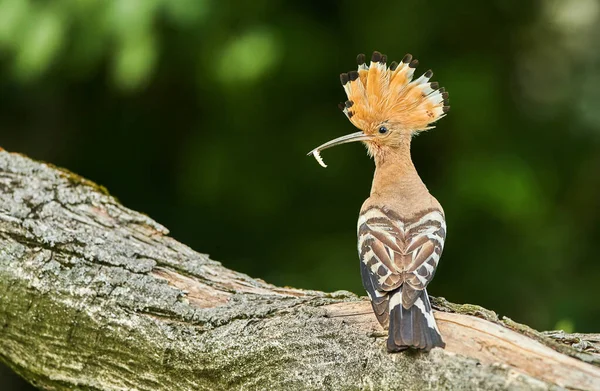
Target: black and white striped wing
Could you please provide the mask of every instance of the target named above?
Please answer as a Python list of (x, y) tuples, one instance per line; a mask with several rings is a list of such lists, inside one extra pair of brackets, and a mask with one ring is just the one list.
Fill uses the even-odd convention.
[(443, 213), (436, 209), (428, 210), (410, 219), (402, 219), (393, 212), (375, 207), (363, 212), (359, 218), (358, 229), (358, 247), (363, 285), (371, 299), (374, 311), (381, 324), (386, 326), (389, 318), (389, 293), (402, 286), (402, 306), (407, 309), (413, 305), (420, 294), (433, 278), (442, 252), (446, 233), (446, 227)]

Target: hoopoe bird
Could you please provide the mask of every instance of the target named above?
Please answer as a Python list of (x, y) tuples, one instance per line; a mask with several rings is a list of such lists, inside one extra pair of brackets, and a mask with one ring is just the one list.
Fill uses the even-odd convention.
[(382, 326), (388, 329), (387, 348), (389, 352), (398, 352), (411, 347), (426, 350), (445, 346), (435, 321), (426, 288), (433, 278), (443, 249), (446, 232), (444, 212), (439, 202), (431, 195), (419, 176), (411, 159), (410, 146), (412, 137), (422, 131), (433, 128), (432, 124), (446, 115), (449, 110), (448, 93), (435, 82), (430, 81), (433, 75), (431, 70), (412, 81), (418, 62), (408, 53), (400, 63), (392, 62), (388, 68), (386, 56), (375, 51), (368, 66), (364, 54), (357, 55), (358, 70), (341, 74), (340, 79), (349, 100), (339, 106), (349, 120), (360, 131), (331, 140), (310, 152), (322, 166), (326, 167), (320, 155), (321, 150), (345, 143), (359, 141), (364, 142), (376, 165), (370, 196), (361, 206), (357, 231), (362, 283), (370, 299), (374, 313)]

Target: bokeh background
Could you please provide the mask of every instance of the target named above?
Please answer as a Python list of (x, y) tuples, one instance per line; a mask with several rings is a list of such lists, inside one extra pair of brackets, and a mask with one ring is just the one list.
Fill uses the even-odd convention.
[[(337, 75), (354, 68), (356, 54), (378, 50), (397, 60), (409, 52), (420, 60), (419, 74), (433, 67), (435, 78), (449, 91), (452, 111), (434, 130), (418, 137), (413, 144), (413, 159), (424, 181), (445, 208), (449, 230), (445, 252), (429, 293), (455, 302), (479, 304), (535, 328), (600, 332), (600, 263), (597, 250), (600, 240), (600, 6), (597, 0), (392, 1), (177, 0), (0, 0), (0, 146), (67, 168), (107, 187), (126, 206), (144, 212), (169, 228), (174, 237), (230, 267), (276, 284), (329, 291), (348, 290), (362, 294), (356, 249), (355, 226), (359, 209), (369, 192), (374, 165), (361, 145), (346, 145), (323, 153), (329, 169), (323, 169), (305, 153), (326, 140), (355, 131), (336, 105), (345, 98)], [(0, 382), (2, 390), (28, 390), (25, 383), (2, 368)]]

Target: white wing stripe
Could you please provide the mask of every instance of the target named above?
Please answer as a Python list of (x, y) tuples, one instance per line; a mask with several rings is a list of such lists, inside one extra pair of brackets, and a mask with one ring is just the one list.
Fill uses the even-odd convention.
[(372, 234), (369, 232), (366, 233), (359, 236), (358, 245), (358, 249), (359, 253), (360, 253), (363, 246), (365, 240), (372, 239), (374, 238)]
[(372, 259), (370, 258), (375, 258), (378, 262), (379, 260), (376, 255), (372, 249), (368, 249), (370, 250), (366, 252), (363, 257), (362, 262), (366, 264)]
[(438, 330), (437, 327), (435, 320), (431, 311), (427, 311), (421, 297), (420, 297), (415, 301), (414, 305), (422, 312), (426, 319), (428, 327)]
[(415, 275), (422, 285), (426, 285), (428, 281), (426, 276), (422, 276), (416, 272), (412, 274)]
[(401, 305), (402, 301), (402, 295), (401, 291), (398, 291), (391, 296), (389, 304), (389, 310), (390, 314), (391, 312), (396, 306)]
[[(434, 267), (428, 263), (427, 262), (423, 264), (422, 267), (425, 267), (428, 273), (428, 274), (432, 274), (434, 270)], [(435, 255), (437, 254), (432, 254)], [(436, 263), (437, 265), (437, 262)]]

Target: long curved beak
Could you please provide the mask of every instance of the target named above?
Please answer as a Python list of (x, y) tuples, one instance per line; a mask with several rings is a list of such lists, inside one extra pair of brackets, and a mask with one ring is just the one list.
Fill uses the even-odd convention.
[(310, 151), (307, 155), (313, 155), (319, 164), (324, 167), (327, 167), (320, 156), (320, 152), (325, 149), (330, 148), (342, 144), (359, 141), (365, 141), (370, 140), (373, 136), (366, 135), (361, 131), (358, 132), (339, 137), (335, 139), (329, 141)]

